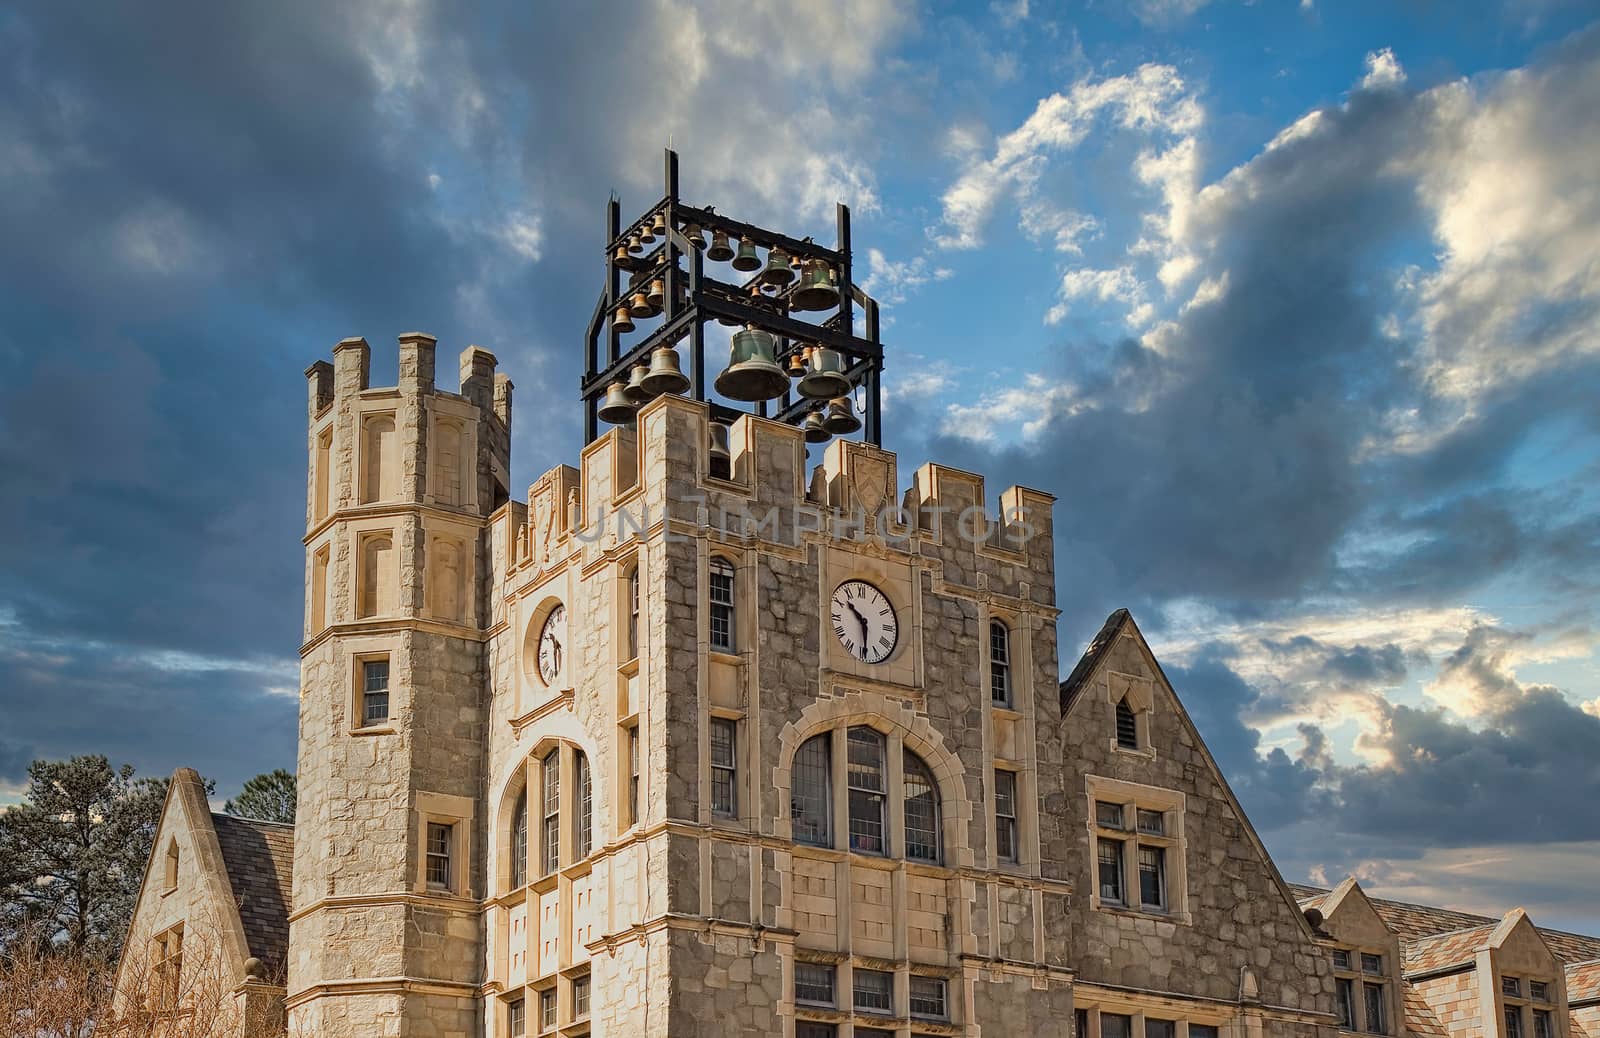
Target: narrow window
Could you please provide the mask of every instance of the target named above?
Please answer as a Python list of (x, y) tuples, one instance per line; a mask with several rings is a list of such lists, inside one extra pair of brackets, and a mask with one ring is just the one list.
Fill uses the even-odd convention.
[[(879, 1028), (869, 1028), (856, 1025), (853, 1032), (855, 1038), (896, 1038), (895, 1031)], [(913, 1036), (913, 1038), (921, 1038), (921, 1036)]]
[(1554, 1038), (1552, 1015), (1549, 1010), (1533, 1009), (1534, 1038)]
[(1366, 953), (1362, 953), (1361, 958), (1362, 973), (1382, 976), (1383, 972), (1383, 960), (1381, 955)]
[(1175, 1021), (1155, 1019), (1146, 1017), (1145, 1026), (1145, 1038), (1175, 1038)]
[(437, 481), (435, 495), (439, 502), (445, 506), (454, 507), (462, 503), (460, 487), (462, 444), (462, 431), (455, 422), (441, 422), (436, 425), (437, 437), (436, 454), (438, 461)]
[[(1385, 990), (1384, 985), (1374, 984), (1364, 984), (1365, 1018), (1366, 1032), (1374, 1034), (1385, 1035), (1389, 1032), (1386, 1019)], [(1519, 1031), (1515, 1038), (1522, 1038)], [(1507, 1038), (1514, 1038), (1508, 1034)]]
[(991, 697), (993, 704), (1010, 707), (1012, 700), (1011, 665), (1009, 643), (1009, 631), (1005, 624), (997, 620), (990, 623), (990, 653)]
[(734, 567), (727, 561), (719, 557), (711, 560), (709, 567), (710, 633), (710, 645), (713, 650), (728, 652), (735, 651)]
[(539, 994), (540, 1033), (546, 1033), (554, 1030), (557, 1022), (557, 992), (553, 989), (542, 990)]
[(363, 488), (363, 504), (391, 500), (398, 495), (395, 477), (396, 445), (395, 422), (392, 416), (377, 416), (367, 420), (364, 427)]
[(1166, 872), (1165, 849), (1141, 845), (1138, 849), (1141, 907), (1161, 911), (1167, 910), (1166, 895)]
[(507, 1009), (508, 1027), (508, 1033), (515, 1038), (526, 1035), (526, 1023), (525, 1004), (524, 1000), (519, 998), (508, 1003)]
[(560, 867), (559, 835), (560, 821), (560, 796), (559, 749), (548, 752), (541, 762), (543, 796), (542, 811), (543, 818), (542, 841), (542, 873), (548, 875)]
[[(795, 1027), (796, 1038), (836, 1038), (837, 1033), (836, 1025), (811, 1021), (797, 1021)], [(713, 461), (712, 475), (716, 475), (716, 460), (714, 456)], [(726, 471), (727, 461), (723, 459), (722, 466)], [(723, 478), (727, 478), (724, 470)]]
[(1127, 1015), (1100, 1013), (1100, 1038), (1132, 1038), (1132, 1017)]
[(635, 825), (640, 822), (639, 801), (640, 773), (639, 760), (639, 731), (636, 723), (627, 729), (627, 736), (629, 759), (628, 806), (630, 824)]
[(427, 824), (426, 881), (430, 888), (446, 890), (451, 889), (452, 865), (451, 856), (454, 825), (432, 822)]
[(1016, 800), (1016, 773), (1005, 770), (996, 770), (994, 774), (995, 783), (996, 853), (999, 859), (1006, 862), (1017, 862), (1019, 857)]
[[(1502, 994), (1514, 997), (1521, 997), (1521, 982), (1520, 978), (1512, 976), (1502, 976)], [(1363, 956), (1364, 965), (1367, 957)]]
[(1096, 801), (1096, 823), (1101, 827), (1116, 830), (1125, 830), (1125, 805), (1100, 801)]
[(574, 753), (574, 775), (576, 787), (576, 795), (574, 825), (574, 859), (579, 860), (588, 857), (592, 848), (592, 778), (586, 755), (581, 750)]
[(1548, 983), (1541, 981), (1530, 981), (1530, 997), (1536, 1001), (1545, 1002), (1550, 1001), (1548, 994)]
[(389, 719), (389, 676), (390, 666), (388, 658), (362, 661), (363, 686), (362, 705), (362, 726), (375, 726), (385, 724)]
[(627, 654), (629, 659), (636, 658), (639, 651), (640, 583), (639, 569), (636, 564), (630, 571), (627, 580), (627, 588), (629, 607), (627, 626)]
[(1136, 717), (1125, 697), (1118, 702), (1116, 709), (1116, 734), (1118, 746), (1127, 749), (1139, 749)]
[(329, 490), (331, 478), (331, 456), (332, 430), (331, 425), (317, 435), (315, 461), (314, 518), (319, 519), (326, 517), (329, 510)]
[(1161, 836), (1165, 835), (1165, 814), (1159, 811), (1139, 809), (1136, 812), (1138, 832), (1142, 834)]
[(736, 771), (737, 725), (732, 719), (712, 718), (710, 725), (711, 809), (714, 814), (731, 817), (736, 815)]
[(943, 1020), (948, 1018), (948, 1012), (946, 994), (946, 981), (940, 978), (910, 975), (910, 1016), (934, 1020)]
[(1505, 1026), (1504, 1031), (1504, 1038), (1523, 1038), (1522, 1012), (1520, 1006), (1505, 1006), (1504, 1011)]
[(885, 839), (886, 787), (884, 761), (885, 749), (883, 735), (869, 728), (857, 727), (849, 730), (847, 740), (848, 753), (847, 765), (850, 849), (873, 854), (886, 854)]
[(941, 858), (941, 823), (939, 793), (931, 771), (923, 761), (910, 751), (903, 751), (903, 776), (905, 832), (905, 857), (937, 863)]
[(1102, 901), (1115, 904), (1122, 904), (1124, 900), (1123, 891), (1123, 841), (1099, 838), (1097, 844), (1099, 895)]
[(1337, 978), (1336, 999), (1341, 1028), (1348, 1031), (1353, 1031), (1355, 1027), (1354, 982), (1348, 978)]
[(588, 1017), (590, 1010), (590, 978), (587, 974), (574, 979), (573, 984), (574, 1019), (581, 1020)]
[(1088, 1038), (1088, 1017), (1087, 1010), (1082, 1008), (1076, 1008), (1074, 1011), (1074, 1023), (1073, 1038)]
[(329, 547), (325, 546), (314, 553), (312, 563), (312, 584), (310, 594), (310, 632), (314, 635), (326, 629), (327, 575), (330, 554)]
[(1188, 1028), (1189, 1034), (1189, 1038), (1218, 1038), (1218, 1028), (1214, 1025), (1191, 1023)]
[(388, 535), (373, 535), (361, 539), (360, 609), (359, 613), (362, 618), (390, 614), (396, 610), (395, 586), (397, 577), (392, 541)]
[(892, 1013), (893, 987), (893, 974), (883, 971), (859, 968), (853, 969), (853, 1006), (858, 1010), (874, 1013), (887, 1014)]
[(164, 890), (169, 891), (176, 889), (178, 882), (180, 859), (180, 852), (175, 840), (169, 842), (165, 859), (164, 880)]
[(527, 883), (528, 845), (528, 797), (525, 788), (519, 796), (514, 812), (511, 843), (511, 866), (510, 885), (512, 889), (519, 889)]
[(1350, 952), (1347, 950), (1340, 949), (1332, 951), (1332, 958), (1335, 969), (1342, 970), (1349, 970), (1351, 966)]
[(795, 962), (795, 1002), (811, 1005), (830, 1007), (835, 1006), (834, 982), (835, 971), (833, 966), (806, 962)]
[(831, 846), (831, 735), (824, 733), (809, 740), (796, 751), (793, 767), (791, 794), (791, 814), (793, 839), (797, 842), (821, 846)]

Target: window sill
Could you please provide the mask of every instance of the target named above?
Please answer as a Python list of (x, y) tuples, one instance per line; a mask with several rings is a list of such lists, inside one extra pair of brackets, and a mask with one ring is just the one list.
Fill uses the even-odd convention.
[(1187, 912), (1130, 907), (1124, 904), (1104, 901), (1096, 897), (1091, 900), (1091, 909), (1113, 915), (1184, 925), (1191, 925), (1192, 919)]
[(633, 677), (639, 673), (640, 665), (640, 657), (636, 654), (620, 662), (618, 669), (620, 674), (625, 677)]
[(740, 664), (744, 662), (744, 656), (735, 650), (728, 649), (710, 648), (707, 653), (712, 660), (733, 664)]
[(1023, 716), (1013, 703), (1006, 703), (991, 701), (991, 709), (995, 714), (1005, 716), (1009, 719), (1016, 720), (1020, 720)]
[(377, 726), (367, 726), (351, 729), (349, 733), (353, 736), (378, 736), (395, 734), (397, 730), (392, 724)]
[(1109, 744), (1113, 752), (1124, 755), (1142, 758), (1148, 760), (1154, 760), (1157, 755), (1153, 748), (1130, 748), (1122, 745), (1114, 739)]

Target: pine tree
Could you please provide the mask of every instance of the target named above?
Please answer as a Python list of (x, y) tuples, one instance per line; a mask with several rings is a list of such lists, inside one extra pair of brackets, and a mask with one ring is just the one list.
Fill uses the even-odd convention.
[(165, 800), (167, 779), (135, 778), (132, 766), (114, 769), (104, 755), (86, 755), (63, 761), (35, 761), (31, 766), (23, 803), (0, 814), (0, 948), (11, 947), (20, 937), (67, 946), (80, 953), (114, 959), (125, 936)]
[(281, 768), (271, 772), (255, 776), (245, 782), (238, 797), (227, 802), (224, 809), (227, 813), (258, 820), (294, 824), (296, 804), (296, 776)]

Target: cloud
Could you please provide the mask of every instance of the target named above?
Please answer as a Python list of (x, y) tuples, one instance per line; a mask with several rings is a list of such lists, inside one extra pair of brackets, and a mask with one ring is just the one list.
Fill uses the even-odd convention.
[(868, 273), (862, 284), (863, 290), (888, 306), (903, 303), (911, 292), (930, 282), (946, 280), (954, 273), (949, 267), (935, 267), (928, 254), (919, 255), (904, 261), (890, 261), (880, 249), (875, 247), (867, 249)]
[(1209, 0), (1133, 0), (1130, 7), (1136, 17), (1147, 26), (1160, 27), (1170, 26), (1187, 18), (1208, 4)]
[(1405, 73), (1389, 47), (1379, 51), (1369, 52), (1366, 57), (1366, 73), (1360, 81), (1360, 89), (1370, 91), (1399, 86), (1405, 82)]

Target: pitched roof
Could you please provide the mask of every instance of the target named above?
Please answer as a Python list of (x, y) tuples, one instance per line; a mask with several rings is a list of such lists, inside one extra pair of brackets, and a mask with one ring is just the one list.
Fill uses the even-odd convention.
[(1112, 644), (1119, 629), (1131, 617), (1127, 608), (1119, 608), (1111, 613), (1067, 678), (1060, 685), (1060, 696), (1062, 715), (1066, 714), (1103, 655)]
[(1404, 970), (1407, 975), (1426, 973), (1470, 962), (1477, 953), (1484, 948), (1498, 927), (1498, 922), (1434, 935), (1404, 942)]
[(1421, 992), (1406, 984), (1403, 994), (1403, 1005), (1402, 1009), (1406, 1033), (1415, 1038), (1449, 1038), (1449, 1033), (1434, 1013)]
[[(1385, 899), (1368, 896), (1374, 908), (1387, 926), (1407, 944), (1436, 935), (1488, 926), (1491, 930), (1502, 921), (1496, 918), (1437, 907)], [(1553, 955), (1564, 963), (1581, 962), (1600, 958), (1600, 938), (1541, 927), (1536, 927)], [(1292, 883), (1292, 888), (1302, 907), (1308, 907), (1315, 903), (1312, 899), (1325, 897), (1329, 892), (1326, 888)]]
[(1600, 1001), (1600, 958), (1589, 962), (1573, 963), (1566, 966), (1565, 975), (1569, 1004), (1593, 1001)]
[(212, 813), (211, 817), (251, 955), (261, 960), (269, 976), (283, 966), (287, 958), (289, 908), (292, 890), (293, 826)]

